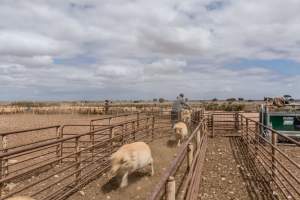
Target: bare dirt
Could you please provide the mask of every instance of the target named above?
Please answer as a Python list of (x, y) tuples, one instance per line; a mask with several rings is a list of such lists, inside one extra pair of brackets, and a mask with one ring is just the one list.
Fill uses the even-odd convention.
[(90, 120), (96, 118), (103, 117), (103, 115), (85, 115), (73, 114), (75, 115), (69, 114), (60, 114), (46, 115), (24, 114), (13, 114), (9, 115), (0, 115), (0, 132), (5, 132), (17, 130), (28, 129), (47, 126), (65, 124), (71, 123), (80, 124), (88, 124)]
[(239, 137), (217, 137), (208, 139), (208, 148), (205, 161), (200, 189), (199, 199), (214, 200), (220, 199), (241, 200), (251, 200), (262, 199), (267, 200), (276, 198), (272, 196), (272, 191), (269, 186), (262, 177), (263, 175), (258, 172), (253, 166), (251, 158), (247, 157), (247, 153), (244, 151), (243, 146)]
[[(208, 149), (204, 166), (202, 179), (202, 183), (200, 188), (199, 199), (227, 199), (244, 200), (265, 199), (263, 200), (275, 199), (269, 186), (263, 178), (263, 174), (261, 174), (253, 167), (253, 163), (247, 154), (240, 140), (236, 137), (217, 137), (209, 140)], [(133, 174), (129, 177), (129, 186), (123, 189), (117, 189), (117, 179), (110, 180), (105, 176), (99, 178), (89, 184), (80, 191), (68, 198), (74, 200), (110, 199), (115, 200), (122, 199), (145, 199), (149, 195), (164, 172), (168, 167), (176, 154), (177, 148), (167, 145), (169, 138), (161, 138), (150, 144), (155, 162), (155, 174), (153, 177), (149, 176), (147, 169), (138, 172)], [(71, 115), (69, 114), (55, 115), (14, 114), (16, 115), (0, 115), (0, 132), (4, 132), (23, 129), (40, 127), (44, 126), (70, 123), (75, 124), (87, 124), (92, 119), (104, 117), (103, 115)], [(299, 165), (300, 161), (299, 148), (281, 146), (280, 148), (294, 159)], [(25, 140), (23, 137), (13, 138), (19, 140)], [(37, 139), (32, 137), (30, 140)]]

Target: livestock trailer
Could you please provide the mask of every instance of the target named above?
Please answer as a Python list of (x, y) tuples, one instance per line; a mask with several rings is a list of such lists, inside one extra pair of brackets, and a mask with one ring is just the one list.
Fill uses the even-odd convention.
[[(294, 138), (300, 139), (300, 105), (298, 104), (289, 104), (284, 106), (284, 107), (279, 108), (272, 106), (262, 104), (260, 110), (260, 122), (266, 126), (271, 128), (287, 136)], [(269, 136), (268, 132), (265, 128), (264, 130), (261, 130), (261, 132), (264, 136), (268, 137)]]

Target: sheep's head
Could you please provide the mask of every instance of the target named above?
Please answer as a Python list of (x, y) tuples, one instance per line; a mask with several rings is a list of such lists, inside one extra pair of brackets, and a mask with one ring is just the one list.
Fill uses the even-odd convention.
[(175, 132), (176, 134), (180, 134), (182, 132), (182, 128), (175, 128)]

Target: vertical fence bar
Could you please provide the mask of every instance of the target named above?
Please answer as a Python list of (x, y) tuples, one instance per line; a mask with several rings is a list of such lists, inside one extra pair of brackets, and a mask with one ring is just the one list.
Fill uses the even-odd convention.
[(76, 167), (77, 174), (76, 172), (75, 176), (75, 180), (76, 184), (79, 184), (81, 175), (81, 170), (79, 170), (81, 165), (81, 155), (79, 143), (79, 137), (76, 137), (75, 140), (75, 152), (76, 150), (75, 159), (76, 164), (77, 162)]
[(151, 141), (155, 140), (154, 139), (154, 134), (155, 122), (155, 118), (156, 117), (152, 116), (152, 124), (151, 137)]
[(90, 124), (90, 131), (93, 131), (94, 129), (93, 121), (91, 119)]
[[(4, 153), (8, 152), (7, 147), (8, 149), (8, 139), (7, 135), (3, 135), (2, 138), (2, 148), (3, 148), (2, 152)], [(5, 177), (8, 175), (8, 160), (9, 159), (5, 158), (2, 160), (3, 168), (3, 172), (2, 176)]]
[(126, 140), (125, 133), (125, 129), (124, 131), (125, 128), (123, 123), (122, 125), (122, 145), (126, 143), (125, 138)]
[[(0, 179), (2, 179), (3, 175), (3, 160), (4, 159), (0, 158)], [(0, 183), (0, 197), (1, 197), (3, 192), (3, 188), (4, 184), (2, 183)]]
[[(57, 140), (60, 139), (60, 127), (56, 127), (56, 138)], [(58, 159), (60, 154), (59, 153), (60, 145), (59, 143), (56, 147), (56, 155)]]
[[(63, 157), (63, 149), (64, 151), (63, 146), (63, 142), (60, 142), (60, 157), (62, 158)], [(64, 136), (64, 126), (65, 125), (61, 126), (60, 134), (61, 136), (59, 137), (63, 138)], [(63, 159), (62, 159), (60, 161), (61, 164), (63, 161)]]
[(150, 132), (149, 128), (150, 130), (149, 123), (149, 117), (147, 117), (145, 122), (145, 126), (147, 137), (149, 137)]
[(235, 128), (237, 132), (239, 129), (239, 114), (237, 111), (235, 114)]
[(187, 150), (188, 156), (187, 155), (188, 160), (187, 158), (188, 165), (188, 169), (191, 170), (193, 159), (194, 152), (194, 148), (192, 143), (189, 143), (188, 146)]
[[(196, 136), (196, 141), (197, 149), (201, 148), (200, 147), (201, 133), (200, 131), (204, 130), (200, 128), (199, 129), (198, 131), (197, 129)], [(201, 127), (203, 127), (203, 124), (201, 124)]]
[(95, 140), (95, 135), (94, 131), (92, 131), (90, 137), (92, 146), (91, 150), (92, 156), (92, 161), (94, 161), (95, 149), (94, 150)]
[(244, 131), (244, 118), (242, 114), (240, 115), (241, 117), (241, 132), (243, 135)]
[(246, 138), (248, 141), (249, 135), (249, 121), (247, 117), (246, 122)]
[[(57, 149), (56, 153), (58, 158), (62, 158), (63, 154), (63, 142), (60, 142), (57, 147)], [(63, 138), (63, 133), (64, 127), (63, 125), (59, 127), (58, 128), (58, 133), (57, 131), (58, 137), (56, 138), (61, 139)], [(62, 159), (60, 159), (59, 161), (60, 165), (62, 163)]]
[(272, 174), (274, 180), (276, 176), (276, 165), (277, 167), (276, 158), (276, 151), (275, 147), (277, 146), (277, 135), (272, 129), (271, 135), (272, 133), (272, 149), (271, 147), (272, 155)]
[(139, 122), (140, 117), (140, 113), (138, 111), (137, 116), (137, 129), (139, 130), (140, 125)]
[(135, 121), (132, 122), (132, 126), (133, 138), (135, 142), (136, 140), (136, 132), (135, 125)]
[(113, 140), (114, 135), (113, 131), (113, 127), (110, 127), (109, 130), (110, 145), (110, 153), (114, 152), (113, 151), (114, 146), (113, 148), (114, 145)]
[(212, 134), (213, 139), (215, 134), (214, 125), (214, 115), (213, 113), (211, 119), (212, 133)]
[(254, 141), (255, 147), (255, 160), (257, 158), (258, 152), (259, 138), (259, 132), (260, 128), (259, 127), (259, 123), (255, 122), (255, 143)]
[(176, 200), (176, 185), (174, 177), (170, 176), (168, 179), (166, 187), (166, 200)]

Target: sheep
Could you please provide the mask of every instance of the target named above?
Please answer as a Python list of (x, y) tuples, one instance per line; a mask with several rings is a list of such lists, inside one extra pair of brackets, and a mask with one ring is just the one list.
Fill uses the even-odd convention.
[(133, 142), (135, 143), (127, 144), (123, 145), (120, 149), (111, 156), (111, 161), (112, 165), (111, 169), (109, 173), (109, 178), (111, 178), (117, 175), (118, 175), (122, 176), (122, 180), (120, 186), (122, 188), (127, 186), (128, 184), (128, 174), (129, 174), (137, 170), (145, 167), (149, 165), (151, 166), (151, 176), (155, 175), (154, 174), (153, 159), (151, 154), (151, 150), (147, 144), (143, 142)]
[(26, 196), (17, 196), (9, 198), (6, 200), (35, 200), (33, 198)]
[(285, 97), (276, 97), (274, 98), (273, 99), (273, 105), (279, 107), (283, 107), (286, 103), (285, 99), (283, 98)]
[(176, 139), (177, 140), (178, 140), (177, 146), (180, 146), (180, 144), (184, 138), (188, 136), (188, 129), (186, 123), (182, 122), (179, 122), (175, 123), (173, 127)]
[(181, 111), (181, 117), (182, 121), (183, 121), (188, 124), (191, 124), (191, 111), (186, 109), (185, 109)]

